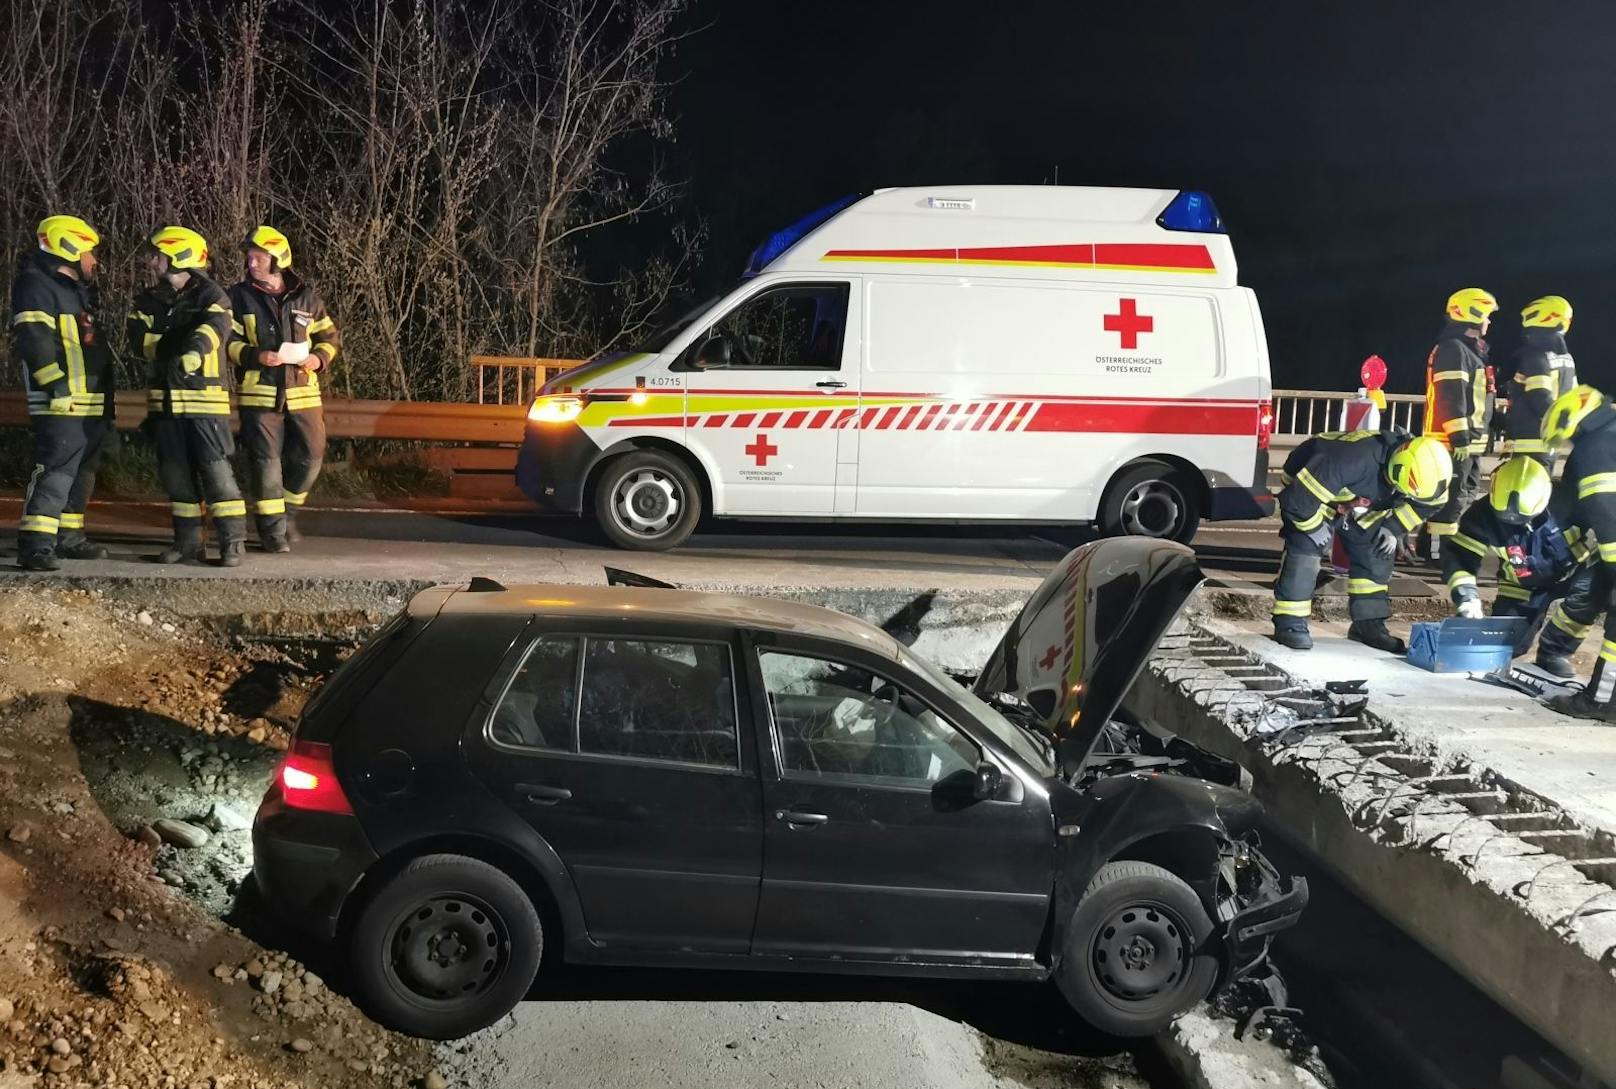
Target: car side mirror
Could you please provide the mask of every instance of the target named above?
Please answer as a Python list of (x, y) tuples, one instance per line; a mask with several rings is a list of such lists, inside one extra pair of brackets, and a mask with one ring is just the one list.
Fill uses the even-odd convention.
[(701, 344), (695, 357), (694, 364), (697, 369), (707, 369), (725, 367), (731, 365), (732, 347), (730, 339), (722, 334), (716, 334)]
[(975, 770), (972, 786), (972, 797), (978, 801), (991, 801), (998, 797), (1002, 784), (1002, 774), (997, 765), (985, 761), (978, 764)]

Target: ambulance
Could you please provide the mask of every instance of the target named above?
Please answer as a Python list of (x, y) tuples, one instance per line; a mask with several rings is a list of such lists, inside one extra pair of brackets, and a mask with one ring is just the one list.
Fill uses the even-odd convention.
[(1231, 243), (1210, 197), (1197, 191), (1051, 186), (944, 186), (882, 189), (823, 207), (764, 240), (737, 284), (626, 352), (596, 359), (548, 381), (530, 407), (516, 473), (518, 486), (545, 511), (593, 514), (610, 540), (626, 549), (665, 550), (685, 541), (703, 515), (745, 519), (1095, 525), (1103, 532), (1189, 541), (1202, 520), (1256, 519), (1273, 512), (1266, 488), (1271, 386), (1267, 347), (1256, 296), (1239, 285)]

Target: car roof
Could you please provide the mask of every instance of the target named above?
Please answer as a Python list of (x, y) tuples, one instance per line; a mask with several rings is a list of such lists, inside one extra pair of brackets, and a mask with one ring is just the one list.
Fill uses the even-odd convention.
[(904, 657), (903, 646), (889, 634), (864, 621), (831, 609), (780, 599), (674, 589), (578, 585), (537, 584), (474, 592), (462, 587), (435, 587), (418, 592), (409, 603), (409, 615), (422, 618), (438, 615), (521, 615), (579, 620), (622, 619), (627, 613), (645, 621), (702, 622), (801, 635), (857, 645), (898, 661)]

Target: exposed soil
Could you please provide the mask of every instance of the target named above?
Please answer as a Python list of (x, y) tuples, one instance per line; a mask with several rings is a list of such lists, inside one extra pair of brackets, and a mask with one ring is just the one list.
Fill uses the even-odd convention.
[(0, 589), (0, 1086), (193, 1089), (439, 1085), (428, 1045), (381, 1030), (327, 983), (334, 973), (311, 952), (276, 925), (273, 911), (252, 902), (248, 825), (304, 699), (345, 650), (328, 644), (228, 646), (188, 630), (179, 619), (117, 605), (91, 591)]

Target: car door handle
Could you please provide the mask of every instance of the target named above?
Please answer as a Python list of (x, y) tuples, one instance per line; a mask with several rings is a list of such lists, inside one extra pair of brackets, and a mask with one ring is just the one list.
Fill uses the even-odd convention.
[(824, 814), (797, 811), (781, 810), (776, 813), (776, 818), (792, 826), (815, 826), (824, 824), (828, 822), (828, 816)]
[(848, 382), (837, 380), (820, 381), (815, 383), (818, 388), (827, 389), (834, 389), (845, 388)]
[(519, 793), (524, 796), (527, 802), (537, 805), (554, 805), (573, 796), (569, 788), (541, 785), (518, 784), (516, 788)]

